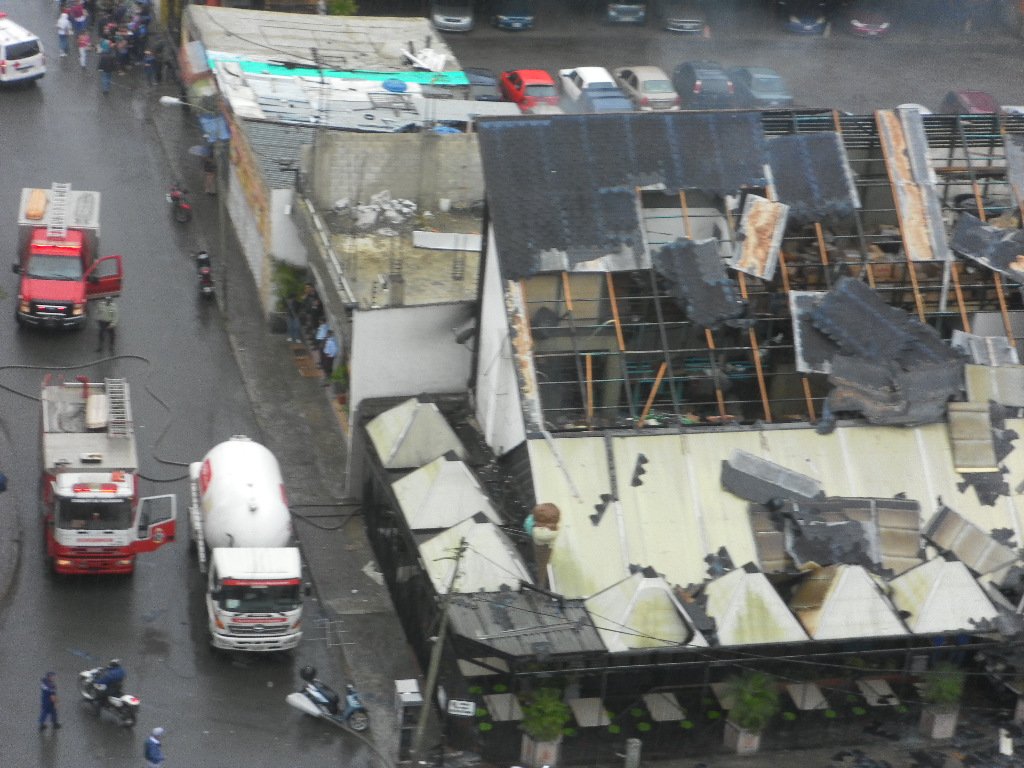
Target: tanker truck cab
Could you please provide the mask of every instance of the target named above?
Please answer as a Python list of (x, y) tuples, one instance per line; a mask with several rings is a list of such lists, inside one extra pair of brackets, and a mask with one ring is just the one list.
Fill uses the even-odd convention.
[(210, 563), (207, 596), (212, 645), (218, 649), (263, 652), (285, 650), (296, 647), (301, 637), (302, 585), (300, 556), (297, 548), (222, 548), (213, 549)]

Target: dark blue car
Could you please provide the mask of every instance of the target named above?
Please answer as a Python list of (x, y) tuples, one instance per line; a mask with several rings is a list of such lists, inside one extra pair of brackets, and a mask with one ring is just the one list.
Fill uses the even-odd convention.
[(518, 31), (530, 29), (534, 26), (534, 12), (530, 0), (497, 0), (494, 6), (494, 11), (491, 22), (499, 29)]
[(782, 15), (784, 28), (796, 34), (811, 35), (824, 35), (829, 25), (829, 4), (823, 0), (780, 0), (778, 4), (778, 12)]

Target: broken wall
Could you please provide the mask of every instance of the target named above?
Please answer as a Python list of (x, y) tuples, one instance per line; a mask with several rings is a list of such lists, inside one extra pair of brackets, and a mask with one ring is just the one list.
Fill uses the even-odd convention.
[(352, 203), (367, 202), (373, 194), (386, 190), (395, 198), (405, 198), (416, 202), (421, 210), (438, 210), (440, 198), (447, 198), (455, 208), (467, 207), (483, 200), (484, 194), (482, 169), (476, 134), (367, 134), (329, 130), (319, 137), (320, 149), (313, 153), (313, 194), (317, 209), (330, 209), (338, 200), (347, 198)]

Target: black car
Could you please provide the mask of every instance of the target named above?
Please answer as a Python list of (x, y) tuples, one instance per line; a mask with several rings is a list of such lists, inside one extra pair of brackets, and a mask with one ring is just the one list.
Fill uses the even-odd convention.
[(672, 85), (680, 97), (682, 109), (724, 109), (737, 107), (734, 85), (719, 63), (712, 61), (690, 61), (677, 65), (672, 75)]
[(464, 68), (464, 72), (469, 83), (468, 88), (468, 98), (472, 100), (485, 101), (502, 101), (502, 95), (498, 83), (498, 76), (490, 70), (482, 68)]
[(761, 108), (784, 108), (793, 106), (793, 97), (782, 78), (774, 70), (763, 67), (738, 67), (729, 69), (727, 73), (734, 85), (737, 104), (744, 107)]

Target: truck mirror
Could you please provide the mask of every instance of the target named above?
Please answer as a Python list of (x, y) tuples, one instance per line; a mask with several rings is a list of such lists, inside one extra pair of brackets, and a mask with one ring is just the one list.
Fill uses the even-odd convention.
[(220, 601), (222, 597), (222, 592), (218, 588), (210, 593), (211, 598), (215, 601)]
[(303, 589), (303, 594), (306, 596), (310, 596), (312, 593), (312, 588), (310, 584), (309, 583), (305, 583)]
[(16, 263), (12, 265), (12, 271), (16, 274), (20, 274), (21, 270), (21, 265)]

